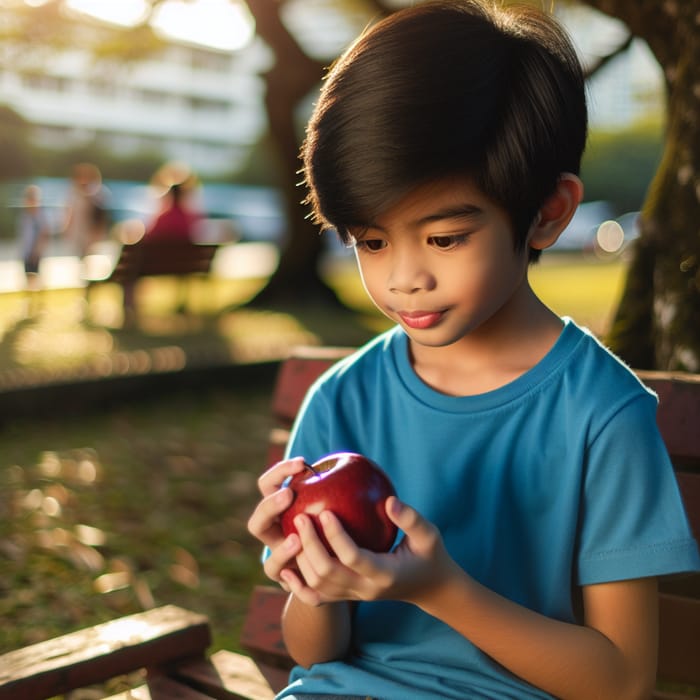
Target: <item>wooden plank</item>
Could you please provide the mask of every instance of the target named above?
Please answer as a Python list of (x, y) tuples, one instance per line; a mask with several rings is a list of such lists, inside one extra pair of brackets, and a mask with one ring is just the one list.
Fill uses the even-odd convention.
[(0, 700), (41, 700), (74, 689), (90, 685), (143, 667), (159, 665), (189, 656), (202, 656), (212, 640), (207, 617), (170, 605), (118, 619), (7, 653), (0, 657)]
[(175, 671), (178, 680), (200, 690), (210, 697), (220, 700), (271, 700), (277, 691), (286, 686), (289, 673), (278, 668), (257, 665), (250, 657), (221, 649), (212, 655), (209, 660), (192, 661), (181, 665)]
[(271, 586), (256, 586), (251, 594), (248, 610), (240, 640), (241, 646), (245, 649), (257, 660), (288, 670), (293, 664), (283, 643), (281, 632), (281, 614), (287, 598), (287, 594), (279, 588)]
[(290, 427), (311, 384), (327, 369), (338, 361), (352, 352), (353, 348), (327, 347), (304, 347), (295, 348), (291, 356), (281, 364), (272, 401), (272, 414), (282, 427)]
[(661, 594), (659, 598), (660, 615), (658, 675), (660, 679), (700, 686), (700, 600), (673, 595)]
[(144, 239), (136, 243), (122, 246), (119, 257), (110, 275), (104, 279), (90, 279), (88, 283), (109, 282), (125, 283), (146, 276), (162, 276), (169, 275), (180, 276), (194, 274), (205, 274), (209, 272), (214, 257), (219, 247), (217, 244), (199, 244), (188, 241), (148, 241)]
[(148, 684), (110, 696), (110, 697), (103, 700), (212, 700), (212, 696), (206, 694), (166, 676), (157, 676), (154, 678), (149, 678)]
[(657, 415), (658, 424), (668, 450), (672, 457), (696, 466), (700, 467), (700, 374), (676, 372), (638, 371), (638, 377), (659, 395), (659, 407)]
[(696, 539), (700, 542), (700, 474), (676, 471), (676, 476), (679, 486), (692, 531)]

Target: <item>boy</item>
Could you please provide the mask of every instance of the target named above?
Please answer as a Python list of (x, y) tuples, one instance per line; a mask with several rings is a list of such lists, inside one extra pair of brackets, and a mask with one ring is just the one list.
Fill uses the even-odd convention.
[[(698, 569), (700, 558), (685, 518), (668, 458), (655, 424), (655, 399), (627, 368), (570, 319), (560, 319), (538, 299), (528, 284), (527, 267), (563, 232), (583, 194), (577, 174), (586, 136), (585, 84), (572, 46), (556, 22), (532, 9), (490, 6), (470, 0), (422, 4), (396, 13), (361, 36), (331, 70), (309, 125), (303, 153), (308, 196), (317, 220), (354, 245), (365, 288), (379, 309), (398, 324), (328, 372), (310, 391), (293, 432), (287, 459), (259, 478), (263, 498), (250, 518), (249, 530), (268, 547), (265, 573), (291, 593), (282, 620), (289, 653), (300, 663), (280, 698), (366, 697), (401, 700), (448, 698), (644, 698), (653, 689), (656, 659), (657, 575)], [(331, 512), (321, 514), (322, 527), (337, 556), (327, 555), (308, 517), (297, 516), (298, 535), (282, 536), (278, 518), (293, 499), (283, 480), (328, 452), (360, 451), (384, 467), (398, 491), (385, 507), (403, 535), (389, 555), (357, 549)]]

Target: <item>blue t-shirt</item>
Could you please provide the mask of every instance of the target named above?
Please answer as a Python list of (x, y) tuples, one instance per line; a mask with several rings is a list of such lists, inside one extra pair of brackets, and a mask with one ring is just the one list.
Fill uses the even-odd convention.
[[(389, 475), (400, 498), (438, 526), (450, 555), (476, 580), (507, 598), (550, 617), (567, 622), (581, 622), (581, 585), (700, 569), (700, 557), (685, 516), (670, 461), (656, 425), (656, 396), (642, 385), (635, 375), (587, 332), (567, 318), (562, 333), (552, 349), (535, 367), (504, 387), (479, 395), (455, 398), (435, 391), (420, 380), (409, 363), (408, 338), (399, 327), (387, 332), (327, 372), (310, 391), (294, 428), (287, 454), (312, 462), (334, 451), (359, 451), (377, 462)], [(407, 603), (389, 601), (359, 603), (354, 607), (352, 649), (346, 659), (293, 670), (290, 685), (278, 697), (317, 693), (347, 693), (391, 700), (453, 698), (545, 698), (550, 696), (511, 674), (446, 624)]]

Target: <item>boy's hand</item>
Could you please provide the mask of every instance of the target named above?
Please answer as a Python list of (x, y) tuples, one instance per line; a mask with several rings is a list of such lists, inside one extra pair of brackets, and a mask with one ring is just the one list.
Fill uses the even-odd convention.
[(316, 533), (311, 519), (303, 515), (297, 516), (295, 523), (299, 533), (301, 548), (296, 557), (299, 573), (286, 568), (280, 572), (281, 578), (292, 593), (308, 606), (343, 600), (367, 600), (390, 599), (416, 603), (453, 573), (463, 573), (447, 553), (438, 529), (417, 512), (394, 497), (389, 497), (385, 506), (389, 517), (404, 533), (405, 537), (393, 552), (381, 554), (358, 548), (346, 532), (337, 518), (329, 511), (322, 513), (320, 518), (325, 535), (337, 557), (329, 555)]
[(279, 517), (290, 505), (294, 497), (293, 490), (281, 487), (286, 479), (304, 469), (304, 461), (301, 457), (278, 462), (263, 473), (258, 480), (258, 487), (263, 497), (254, 510), (248, 521), (248, 529), (250, 533), (268, 547), (270, 551), (264, 562), (265, 575), (287, 588), (280, 574), (301, 549), (301, 544), (298, 536), (293, 534), (285, 538), (280, 525)]

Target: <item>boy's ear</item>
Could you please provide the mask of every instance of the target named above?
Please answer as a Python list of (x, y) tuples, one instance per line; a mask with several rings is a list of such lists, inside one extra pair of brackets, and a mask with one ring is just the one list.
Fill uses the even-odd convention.
[(559, 179), (555, 190), (544, 203), (530, 229), (528, 241), (529, 247), (541, 250), (549, 247), (555, 243), (572, 218), (583, 196), (583, 184), (577, 176), (570, 173), (563, 173)]

